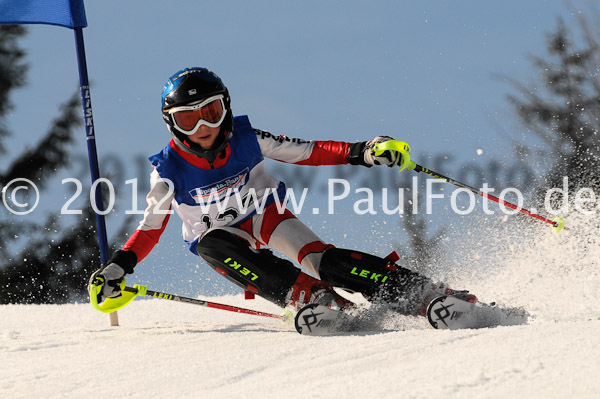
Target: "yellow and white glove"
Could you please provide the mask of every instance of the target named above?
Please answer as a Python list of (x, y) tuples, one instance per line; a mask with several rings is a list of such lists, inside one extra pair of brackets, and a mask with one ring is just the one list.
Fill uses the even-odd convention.
[(94, 272), (90, 278), (88, 288), (93, 284), (98, 287), (102, 285), (102, 289), (98, 295), (98, 301), (101, 302), (102, 298), (115, 298), (121, 296), (122, 285), (126, 272), (121, 266), (115, 263), (110, 263), (107, 265), (102, 267)]
[(102, 302), (102, 298), (116, 298), (122, 295), (121, 291), (125, 285), (124, 275), (129, 274), (133, 274), (135, 265), (137, 264), (137, 257), (134, 252), (126, 250), (117, 250), (109, 260), (91, 275), (88, 285), (88, 290), (91, 294), (92, 285), (96, 286), (98, 303)]
[(375, 165), (385, 165), (389, 167), (393, 167), (401, 164), (402, 156), (400, 152), (392, 150), (387, 150), (376, 156), (374, 146), (378, 143), (382, 143), (387, 141), (394, 140), (392, 137), (386, 136), (378, 136), (371, 141), (365, 142), (354, 143), (351, 147), (348, 159), (350, 164), (357, 165), (362, 165), (368, 167)]

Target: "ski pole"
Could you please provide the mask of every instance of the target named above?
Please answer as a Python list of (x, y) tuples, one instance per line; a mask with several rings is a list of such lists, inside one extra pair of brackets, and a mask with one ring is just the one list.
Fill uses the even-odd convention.
[(400, 171), (407, 169), (415, 170), (417, 173), (422, 172), (431, 176), (449, 183), (461, 188), (467, 189), (475, 194), (503, 205), (533, 218), (552, 225), (553, 231), (557, 233), (562, 230), (569, 230), (565, 226), (565, 222), (563, 218), (557, 217), (551, 220), (509, 202), (501, 199), (491, 194), (483, 192), (476, 188), (460, 182), (417, 164), (410, 159), (410, 149), (407, 143), (394, 140), (374, 144), (375, 155), (381, 155), (384, 151), (389, 150), (400, 152), (402, 156), (402, 160), (400, 166)]
[(119, 309), (125, 306), (137, 296), (147, 296), (155, 298), (198, 305), (210, 308), (225, 310), (233, 312), (259, 316), (279, 319), (285, 322), (290, 321), (290, 312), (286, 312), (282, 315), (275, 314), (248, 309), (230, 305), (213, 302), (171, 294), (150, 290), (146, 287), (141, 285), (134, 285), (134, 287), (123, 287), (121, 296), (117, 298), (107, 298), (99, 305), (97, 295), (102, 288), (101, 285), (92, 284), (90, 287), (90, 300), (93, 307), (98, 310), (105, 313), (109, 313)]
[[(137, 285), (136, 288), (125, 287), (125, 291), (135, 293), (139, 295), (148, 296), (156, 298), (169, 300), (203, 306), (210, 308), (225, 310), (233, 312), (280, 319), (284, 320), (287, 316), (269, 313), (243, 308), (225, 304), (218, 303), (191, 298), (149, 290), (145, 287), (141, 286)], [(143, 291), (139, 288), (143, 287)]]

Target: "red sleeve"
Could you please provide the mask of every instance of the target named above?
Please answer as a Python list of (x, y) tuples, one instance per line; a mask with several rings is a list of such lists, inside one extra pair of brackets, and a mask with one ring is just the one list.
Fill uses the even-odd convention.
[(124, 245), (122, 249), (128, 251), (132, 251), (136, 254), (138, 263), (149, 254), (154, 247), (158, 242), (167, 225), (170, 215), (166, 215), (166, 216), (160, 229), (145, 230), (137, 229)]
[(334, 141), (316, 141), (314, 144), (313, 150), (309, 158), (302, 161), (296, 162), (296, 164), (317, 166), (322, 165), (337, 165), (348, 164), (348, 156), (350, 149), (351, 143)]

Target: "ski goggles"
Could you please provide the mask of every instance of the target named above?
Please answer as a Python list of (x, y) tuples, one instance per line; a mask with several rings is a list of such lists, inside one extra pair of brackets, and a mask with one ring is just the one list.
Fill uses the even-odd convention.
[(223, 94), (210, 97), (197, 104), (175, 107), (167, 112), (171, 116), (174, 127), (181, 132), (187, 135), (191, 135), (202, 125), (206, 125), (213, 128), (221, 125), (226, 115), (224, 100)]

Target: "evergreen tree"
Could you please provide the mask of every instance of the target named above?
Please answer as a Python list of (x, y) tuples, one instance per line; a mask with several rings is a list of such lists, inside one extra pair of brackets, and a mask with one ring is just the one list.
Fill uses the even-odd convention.
[[(13, 303), (63, 303), (75, 300), (86, 300), (87, 295), (86, 288), (89, 275), (100, 266), (100, 260), (94, 213), (89, 205), (69, 226), (65, 226), (57, 210), (44, 221), (31, 222), (11, 213), (2, 207), (0, 211), (0, 304)], [(69, 154), (74, 136), (82, 125), (80, 96), (78, 91), (61, 106), (59, 115), (54, 119), (48, 132), (29, 148), (13, 158), (12, 162), (0, 175), (0, 186), (4, 187), (14, 179), (25, 178), (34, 182), (40, 190), (45, 189), (52, 176), (69, 166)], [(7, 153), (1, 142), (10, 133), (5, 122), (9, 111), (14, 106), (10, 101), (11, 90), (24, 86), (27, 66), (24, 62), (25, 53), (16, 42), (28, 32), (22, 26), (0, 25), (0, 150)], [(122, 237), (131, 227), (131, 218), (126, 218), (117, 236)]]
[(572, 39), (572, 34), (561, 19), (555, 31), (547, 36), (547, 57), (533, 56), (533, 65), (539, 72), (539, 81), (530, 86), (510, 78), (511, 84), (520, 92), (520, 96), (513, 95), (508, 98), (514, 106), (521, 121), (527, 128), (527, 132), (541, 138), (547, 151), (547, 155), (553, 162), (544, 182), (544, 187), (562, 187), (564, 175), (568, 177), (570, 190), (585, 186), (595, 188), (600, 186), (599, 168), (600, 164), (600, 81), (599, 77), (600, 55), (600, 48), (587, 22), (583, 18), (580, 22), (584, 40), (578, 47)]
[(25, 84), (25, 76), (28, 69), (28, 65), (24, 63), (25, 52), (17, 45), (17, 40), (21, 37), (26, 34), (26, 28), (20, 25), (2, 25), (0, 28), (0, 154), (4, 154), (6, 150), (2, 145), (2, 139), (9, 135), (8, 129), (5, 125), (3, 118), (13, 107), (9, 97), (11, 90), (21, 87)]

